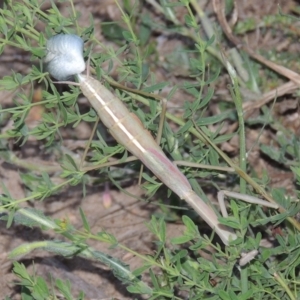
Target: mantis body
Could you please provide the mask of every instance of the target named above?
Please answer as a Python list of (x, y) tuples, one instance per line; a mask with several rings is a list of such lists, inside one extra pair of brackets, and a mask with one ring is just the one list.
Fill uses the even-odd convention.
[(185, 200), (204, 220), (219, 236), (224, 244), (228, 244), (230, 239), (236, 239), (235, 233), (229, 228), (219, 223), (218, 218), (216, 214), (211, 207), (206, 204), (192, 189), (191, 185), (186, 178), (180, 171), (175, 164), (170, 161), (156, 142), (152, 136), (143, 126), (137, 116), (130, 112), (124, 104), (104, 86), (98, 81), (88, 76), (79, 74), (78, 77), (79, 81), (79, 85), (83, 93), (90, 102), (104, 124), (116, 140), (135, 156), (141, 160), (145, 166), (151, 170), (164, 184), (181, 198)]
[[(214, 210), (203, 201), (192, 189), (191, 185), (175, 164), (170, 161), (149, 132), (145, 128), (137, 116), (130, 112), (124, 104), (111, 92), (97, 80), (87, 75), (80, 74), (84, 69), (82, 62), (83, 58), (82, 54), (83, 46), (83, 42), (78, 36), (61, 34), (53, 37), (47, 42), (47, 47), (48, 53), (45, 60), (48, 64), (49, 73), (60, 81), (71, 74), (77, 75), (79, 83), (67, 82), (61, 83), (68, 83), (79, 86), (81, 90), (96, 111), (102, 121), (116, 140), (135, 156), (142, 161), (144, 165), (148, 168), (170, 189), (189, 204), (218, 235), (227, 246), (231, 240), (238, 238), (231, 228), (225, 226), (220, 223)], [(226, 208), (223, 202), (223, 207), (222, 212)], [(267, 204), (263, 200), (261, 204)]]

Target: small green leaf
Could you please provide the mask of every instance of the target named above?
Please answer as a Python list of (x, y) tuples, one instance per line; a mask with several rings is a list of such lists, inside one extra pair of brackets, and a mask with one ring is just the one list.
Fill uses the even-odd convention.
[(153, 292), (152, 289), (144, 284), (141, 284), (141, 282), (138, 282), (130, 285), (126, 288), (128, 292), (135, 294), (139, 294), (152, 295)]
[(235, 298), (232, 299), (231, 296), (229, 296), (228, 292), (222, 290), (218, 291), (218, 293), (219, 297), (223, 300), (232, 300), (237, 299)]
[(213, 124), (218, 123), (228, 118), (231, 114), (230, 110), (229, 112), (220, 113), (220, 114), (210, 117), (201, 118), (195, 123), (199, 126), (209, 125)]
[(32, 295), (36, 300), (42, 300), (47, 299), (50, 295), (50, 293), (47, 284), (43, 278), (39, 276), (40, 277), (37, 277), (35, 284), (33, 288)]
[(194, 18), (188, 15), (186, 15), (184, 16), (185, 22), (189, 27), (195, 28), (199, 25), (197, 25)]
[(189, 217), (184, 215), (182, 218), (183, 223), (184, 223), (187, 228), (188, 231), (195, 234), (199, 234), (198, 228), (194, 223)]
[(72, 300), (73, 298), (72, 294), (71, 293), (71, 287), (70, 282), (69, 280), (63, 281), (60, 279), (56, 279), (55, 283), (59, 290), (64, 296), (67, 300)]
[(214, 138), (213, 142), (215, 143), (213, 144), (221, 144), (225, 142), (230, 140), (231, 139), (235, 136), (236, 136), (236, 135), (235, 131), (234, 133), (228, 134), (223, 134), (215, 138)]
[(171, 243), (175, 245), (179, 244), (183, 244), (188, 242), (192, 240), (193, 238), (192, 236), (184, 235), (182, 236), (176, 237), (171, 239)]
[(122, 34), (126, 41), (127, 40), (129, 42), (133, 41), (133, 38), (131, 32), (127, 31), (124, 31), (123, 29)]
[(0, 30), (3, 35), (7, 38), (8, 28), (3, 17), (0, 17)]
[(192, 120), (191, 122), (190, 120), (186, 122), (177, 132), (178, 135), (183, 134), (189, 130), (193, 125)]
[(8, 230), (11, 226), (14, 220), (15, 212), (15, 210), (13, 209), (11, 209), (8, 214), (6, 227)]
[(62, 164), (62, 168), (69, 171), (78, 171), (78, 168), (75, 162), (71, 156), (67, 154), (65, 154), (64, 159)]
[(83, 224), (85, 230), (89, 233), (91, 232), (91, 229), (86, 217), (81, 207), (80, 209), (80, 213)]
[(13, 271), (17, 276), (22, 278), (22, 279), (27, 281), (27, 285), (29, 285), (31, 282), (31, 278), (27, 271), (26, 266), (25, 268), (24, 264), (17, 262), (13, 262), (13, 267), (14, 265)]
[(15, 90), (19, 85), (19, 83), (18, 83), (10, 76), (4, 76), (3, 79), (0, 80), (0, 90)]
[(151, 93), (155, 91), (159, 91), (166, 87), (168, 84), (169, 86), (169, 82), (160, 82), (162, 83), (158, 83), (154, 85), (144, 88), (143, 89), (144, 93), (145, 92)]
[(123, 29), (122, 27), (115, 23), (109, 22), (103, 22), (101, 25), (101, 27), (103, 35), (109, 39), (122, 40), (124, 36)]
[(151, 264), (146, 264), (142, 266), (143, 267), (138, 268), (132, 272), (133, 275), (137, 277), (141, 275), (147, 270), (150, 268), (151, 268)]
[[(148, 25), (143, 23), (140, 25), (139, 32), (139, 38), (142, 46), (146, 45), (146, 44), (149, 40), (152, 32), (152, 28)], [(143, 18), (142, 19), (143, 21)]]
[(218, 220), (223, 224), (232, 228), (236, 229), (240, 229), (241, 225), (240, 224), (236, 219), (237, 218), (232, 217), (222, 218), (224, 217), (219, 217)]

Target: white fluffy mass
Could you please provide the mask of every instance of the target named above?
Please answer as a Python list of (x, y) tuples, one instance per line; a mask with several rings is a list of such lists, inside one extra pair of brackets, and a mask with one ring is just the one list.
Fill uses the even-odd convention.
[(46, 45), (47, 53), (44, 61), (47, 65), (46, 67), (51, 76), (58, 80), (66, 80), (72, 76), (80, 73), (85, 70), (85, 64), (83, 56), (83, 40), (79, 36), (72, 34), (59, 34), (52, 37), (48, 40)]

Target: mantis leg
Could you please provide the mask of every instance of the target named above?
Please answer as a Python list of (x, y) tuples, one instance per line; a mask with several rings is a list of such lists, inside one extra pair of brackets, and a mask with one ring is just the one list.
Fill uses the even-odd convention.
[(100, 119), (98, 118), (100, 117), (97, 117), (97, 121), (95, 123), (91, 133), (90, 137), (86, 146), (80, 162), (80, 169), (82, 169), (84, 161), (86, 157), (88, 150), (89, 147), (91, 143), (93, 137), (95, 133)]
[[(160, 116), (159, 125), (157, 133), (156, 140), (155, 138), (157, 144), (159, 145), (161, 141), (162, 135), (165, 119), (167, 108), (167, 101), (164, 97), (161, 102), (161, 111)], [(141, 185), (142, 175), (144, 169), (144, 165), (141, 165), (140, 172), (140, 174), (138, 184)]]
[(225, 204), (224, 199), (225, 196), (232, 197), (242, 200), (249, 203), (262, 205), (268, 207), (276, 209), (280, 208), (279, 207), (277, 204), (266, 201), (256, 197), (244, 194), (240, 194), (240, 193), (223, 190), (218, 192), (218, 196), (217, 196), (220, 207), (223, 217), (228, 217), (228, 215)]
[[(225, 196), (232, 197), (253, 204), (263, 205), (264, 206), (276, 209), (280, 208), (277, 204), (266, 201), (256, 197), (244, 194), (240, 194), (240, 193), (223, 190), (219, 191), (217, 196), (220, 207), (223, 217), (228, 217), (228, 215), (224, 200)], [(243, 267), (256, 257), (259, 253), (260, 252), (256, 249), (253, 250), (247, 253), (241, 253), (241, 257), (239, 261), (239, 266)], [(265, 242), (264, 240), (261, 240), (260, 246), (264, 246)]]

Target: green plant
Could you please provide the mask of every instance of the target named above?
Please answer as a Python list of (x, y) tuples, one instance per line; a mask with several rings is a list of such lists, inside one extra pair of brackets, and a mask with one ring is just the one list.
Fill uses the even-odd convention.
[[(167, 22), (155, 23), (147, 13), (140, 19), (141, 6), (137, 3), (131, 7), (129, 1), (115, 2), (121, 12), (122, 21), (102, 24), (106, 38), (116, 43), (118, 48), (108, 47), (95, 37), (95, 27), (92, 17), (87, 27), (80, 26), (80, 15), (75, 10), (72, 0), (63, 2), (71, 4), (67, 15), (62, 15), (55, 3), (51, 1), (51, 7), (44, 12), (39, 1), (25, 0), (21, 3), (8, 1), (4, 8), (0, 10), (1, 52), (8, 46), (24, 50), (31, 55), (31, 60), (38, 64), (26, 75), (14, 72), (0, 80), (1, 90), (19, 91), (14, 98), (14, 107), (1, 108), (1, 123), (5, 124), (9, 118), (13, 121), (13, 128), (1, 133), (1, 156), (5, 161), (30, 171), (20, 172), (27, 194), (23, 199), (15, 199), (3, 183), (0, 210), (4, 213), (8, 228), (14, 222), (30, 227), (36, 227), (56, 233), (56, 239), (27, 243), (19, 246), (10, 253), (10, 259), (30, 253), (35, 249), (41, 249), (66, 257), (79, 256), (89, 260), (100, 261), (110, 268), (118, 280), (126, 285), (130, 293), (148, 295), (150, 299), (206, 299), (296, 299), (299, 288), (297, 270), (299, 258), (299, 235), (292, 226), (285, 228), (286, 235), (276, 237), (279, 246), (271, 248), (260, 248), (262, 235), (260, 231), (247, 233), (250, 225), (259, 226), (268, 231), (266, 224), (271, 223), (278, 225), (288, 218), (293, 225), (298, 226), (293, 217), (300, 208), (290, 199), (285, 199), (283, 191), (274, 189), (271, 198), (263, 187), (267, 179), (253, 179), (247, 175), (244, 122), (240, 86), (256, 89), (259, 84), (255, 80), (256, 65), (238, 66), (251, 75), (248, 83), (236, 72), (229, 59), (219, 54), (213, 25), (195, 1), (148, 3), (156, 6)], [(48, 217), (41, 211), (21, 205), (29, 201), (42, 201), (53, 195), (57, 197), (70, 186), (81, 185), (83, 196), (94, 177), (87, 171), (97, 169), (98, 184), (108, 181), (123, 191), (122, 182), (127, 174), (112, 170), (110, 166), (124, 163), (129, 155), (122, 145), (108, 143), (97, 128), (97, 138), (91, 142), (85, 163), (72, 151), (66, 152), (61, 145), (64, 127), (76, 128), (81, 122), (96, 123), (98, 117), (92, 109), (84, 112), (77, 101), (81, 91), (76, 87), (60, 93), (43, 68), (41, 61), (45, 53), (45, 42), (50, 36), (61, 32), (79, 34), (86, 42), (85, 58), (91, 56), (91, 63), (97, 76), (116, 88), (116, 93), (142, 121), (144, 125), (155, 135), (159, 127), (157, 119), (162, 109), (156, 100), (162, 100), (158, 93), (168, 87), (170, 91), (166, 97), (169, 101), (179, 89), (192, 101), (184, 101), (182, 119), (167, 111), (166, 118), (177, 125), (176, 131), (166, 123), (163, 130), (161, 146), (168, 155), (177, 161), (185, 160), (182, 169), (197, 193), (209, 201), (196, 178), (206, 179), (210, 185), (220, 189), (216, 179), (220, 171), (226, 171), (228, 165), (235, 171), (234, 186), (239, 179), (241, 193), (251, 193), (250, 186), (263, 196), (280, 204), (283, 209), (279, 212), (271, 211), (265, 212), (259, 207), (230, 201), (231, 217), (221, 221), (236, 230), (239, 237), (231, 246), (225, 248), (203, 234), (199, 234), (199, 228), (191, 218), (183, 215), (184, 233), (170, 240), (167, 236), (166, 219), (178, 219), (160, 202), (163, 209), (162, 217), (153, 216), (146, 228), (155, 236), (155, 251), (149, 255), (144, 255), (120, 242), (109, 231), (93, 232), (85, 213), (80, 209), (82, 229), (76, 229), (69, 221)], [(31, 137), (44, 144), (45, 153), (50, 149), (58, 153), (60, 164), (53, 168), (34, 164), (18, 158), (9, 147), (9, 139), (24, 147)], [(193, 45), (173, 52), (160, 66), (156, 46), (150, 38), (153, 30), (160, 30), (166, 34), (178, 34), (191, 40)], [(262, 145), (261, 150), (275, 160), (288, 166), (293, 165), (297, 175), (299, 165), (298, 144), (296, 136), (277, 137), (281, 148), (279, 153), (270, 147)], [(27, 292), (22, 299), (41, 299), (52, 296), (43, 279), (30, 276), (21, 265), (16, 264), (14, 271), (21, 279), (20, 283)], [(222, 102), (218, 107), (222, 113), (215, 115), (205, 114), (213, 100), (214, 91), (213, 87), (224, 72), (222, 65), (226, 66), (232, 83), (231, 94), (234, 101), (230, 103)], [(216, 146), (229, 140), (238, 133), (221, 134), (223, 123), (228, 120), (239, 122), (240, 164), (236, 164)], [(160, 67), (170, 69), (177, 65), (184, 66), (187, 74), (187, 79), (176, 84), (158, 81), (153, 68)], [(133, 271), (122, 261), (114, 257), (113, 251), (116, 247), (141, 259), (142, 265)], [(159, 197), (157, 192), (161, 185), (145, 171), (143, 176), (147, 197)], [(42, 104), (46, 109), (39, 123), (32, 128), (26, 124), (26, 119), (32, 108)], [(237, 266), (241, 253), (258, 248), (261, 252), (255, 260), (244, 266)], [(44, 85), (43, 100), (34, 104), (30, 99), (36, 82)], [(71, 299), (69, 283), (58, 280), (56, 284), (66, 299)], [(110, 246), (110, 255), (98, 251), (89, 245), (92, 240)], [(265, 117), (270, 115), (270, 110), (266, 107), (261, 120), (265, 125), (280, 126), (279, 122)], [(127, 162), (127, 168), (133, 171), (133, 179), (139, 176), (138, 167)], [(118, 67), (118, 83), (110, 78), (110, 72)], [(177, 17), (176, 11), (179, 7), (185, 14), (184, 21)], [(203, 259), (200, 251), (207, 252), (213, 249), (209, 259)], [(207, 38), (199, 31), (198, 16), (203, 25)], [(35, 25), (41, 21), (45, 27), (44, 31), (38, 32)], [(247, 24), (241, 23), (239, 31), (247, 30)], [(92, 49), (100, 46), (103, 52), (99, 54)], [(60, 175), (59, 184), (55, 179), (54, 170)], [(29, 94), (24, 91), (25, 86), (32, 87)], [(111, 164), (110, 157), (115, 157), (118, 161)], [(144, 273), (151, 277), (148, 281), (143, 278)], [(186, 164), (187, 153), (190, 165)]]

